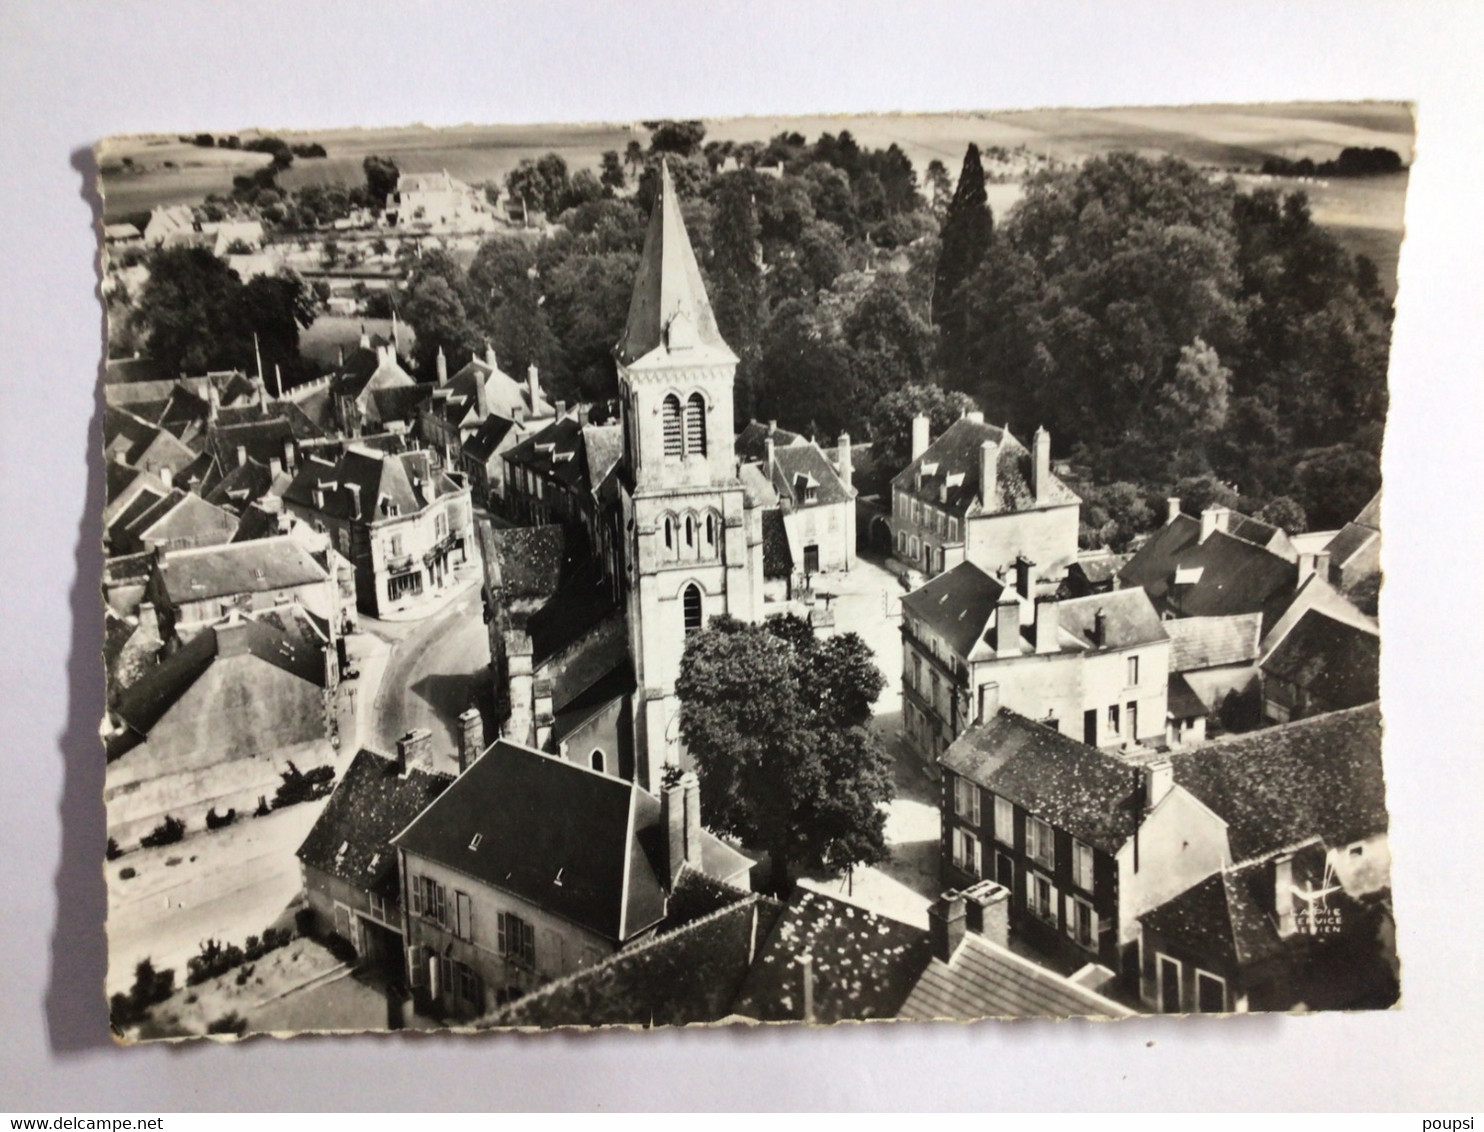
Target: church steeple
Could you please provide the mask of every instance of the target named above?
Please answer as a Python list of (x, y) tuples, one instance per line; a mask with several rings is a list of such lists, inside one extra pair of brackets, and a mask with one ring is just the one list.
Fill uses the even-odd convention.
[(667, 163), (661, 160), (659, 192), (653, 207), (624, 332), (614, 352), (622, 366), (679, 364), (688, 365), (736, 364), (737, 358), (721, 336), (682, 217), (677, 196)]

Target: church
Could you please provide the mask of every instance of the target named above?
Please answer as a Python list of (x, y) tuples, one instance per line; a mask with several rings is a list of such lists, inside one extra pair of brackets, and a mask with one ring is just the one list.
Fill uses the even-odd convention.
[[(486, 547), (486, 597), (497, 699), (509, 711), (503, 734), (657, 791), (665, 768), (683, 763), (675, 685), (686, 640), (719, 614), (753, 622), (764, 614), (764, 512), (778, 500), (756, 467), (737, 459), (732, 391), (738, 359), (719, 331), (668, 168), (663, 168), (622, 337), (615, 347), (621, 414), (614, 460), (596, 456), (602, 427), (560, 420), (509, 454), (517, 483), (529, 478), (533, 455), (554, 469), (553, 483), (583, 512), (589, 552), (581, 561), (555, 561), (548, 541), (514, 531), (494, 531)], [(547, 590), (534, 613), (520, 614), (523, 581)], [(573, 469), (573, 483), (561, 484), (561, 469)], [(526, 561), (541, 553), (550, 561)]]

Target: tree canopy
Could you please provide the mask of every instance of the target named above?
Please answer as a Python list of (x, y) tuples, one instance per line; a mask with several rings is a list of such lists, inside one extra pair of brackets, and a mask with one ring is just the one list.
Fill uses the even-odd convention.
[(893, 797), (890, 758), (868, 725), (872, 707), (886, 684), (867, 645), (855, 633), (817, 639), (808, 624), (795, 616), (775, 617), (758, 626), (722, 616), (688, 640), (676, 689), (681, 705), (680, 730), (700, 778), (702, 811), (711, 827), (770, 854), (773, 891), (787, 893), (797, 869), (819, 869), (831, 873), (882, 859), (886, 854), (883, 807)]

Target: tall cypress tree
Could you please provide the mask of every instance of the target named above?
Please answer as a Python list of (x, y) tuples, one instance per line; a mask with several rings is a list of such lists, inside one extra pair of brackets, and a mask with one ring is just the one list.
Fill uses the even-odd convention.
[(978, 147), (972, 141), (967, 148), (955, 193), (947, 209), (941, 231), (941, 248), (935, 276), (932, 304), (933, 321), (940, 328), (944, 363), (949, 372), (957, 371), (963, 354), (964, 312), (960, 289), (973, 275), (983, 260), (992, 240), (993, 220), (987, 199), (985, 176)]

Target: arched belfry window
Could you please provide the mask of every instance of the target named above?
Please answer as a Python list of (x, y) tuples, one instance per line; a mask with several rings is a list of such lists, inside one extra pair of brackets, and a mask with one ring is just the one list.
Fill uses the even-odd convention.
[(683, 455), (683, 439), (680, 400), (675, 394), (668, 394), (662, 402), (662, 420), (664, 455), (668, 457), (679, 457)]
[(685, 415), (685, 450), (687, 455), (706, 455), (706, 407), (704, 399), (698, 391), (692, 394), (687, 401)]
[(714, 553), (716, 549), (717, 537), (717, 519), (714, 513), (708, 513), (705, 522), (705, 539), (708, 552)]
[(693, 516), (687, 515), (685, 519), (685, 542), (687, 549), (693, 548), (695, 544), (695, 520)]
[(594, 749), (591, 754), (590, 759), (590, 763), (591, 769), (600, 773), (605, 772), (605, 757), (604, 752), (600, 749)]
[(664, 540), (666, 551), (673, 551), (675, 544), (674, 520), (668, 515), (663, 519)]
[(702, 596), (699, 586), (693, 583), (686, 585), (682, 595), (685, 634), (689, 636), (702, 628), (703, 611)]

